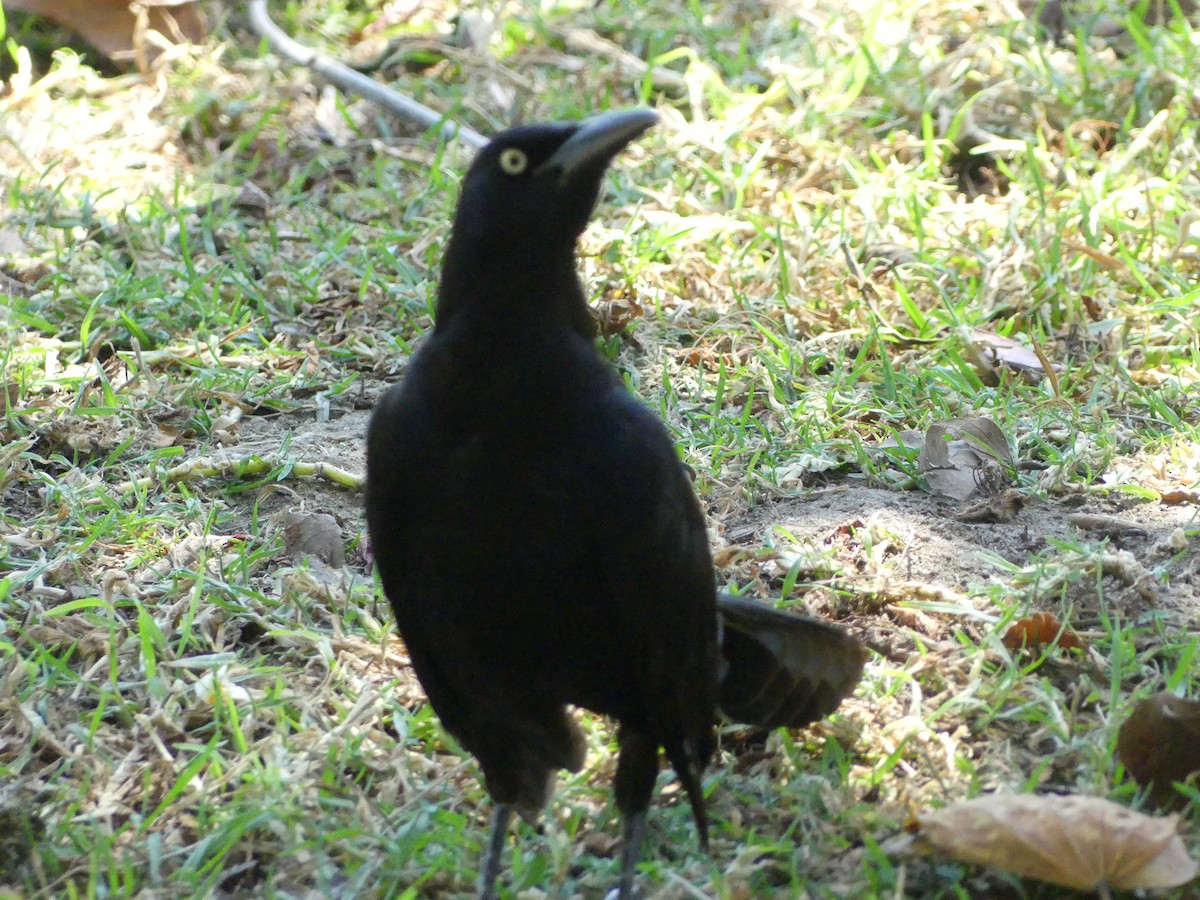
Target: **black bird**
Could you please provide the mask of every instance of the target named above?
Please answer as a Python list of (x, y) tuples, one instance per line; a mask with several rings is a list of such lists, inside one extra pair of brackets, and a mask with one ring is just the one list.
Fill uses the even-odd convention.
[(703, 515), (670, 436), (659, 418), (632, 395), (594, 346), (595, 328), (575, 266), (576, 240), (587, 224), (612, 157), (658, 119), (649, 109), (605, 113), (580, 122), (527, 125), (503, 132), (480, 151), (465, 179), (444, 259), (434, 329), (375, 411), (369, 428), (366, 509), (375, 560), (416, 673), (444, 727), (477, 757), (496, 807), (479, 879), (479, 897), (494, 897), (504, 838), (513, 811), (532, 821), (546, 804), (557, 769), (580, 770), (585, 741), (567, 706), (578, 706), (616, 719), (619, 752), (614, 795), (623, 820), (620, 898), (629, 900), (662, 747), (687, 793), (703, 847), (707, 837), (700, 777), (714, 749), (718, 706), (764, 727), (805, 724), (831, 711), (858, 681), (864, 659), (860, 644), (832, 626), (777, 611), (765, 605), (717, 593)]

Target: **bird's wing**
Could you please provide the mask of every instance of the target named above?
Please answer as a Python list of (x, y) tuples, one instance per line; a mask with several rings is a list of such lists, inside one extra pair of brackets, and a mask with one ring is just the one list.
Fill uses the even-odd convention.
[(866, 656), (862, 643), (839, 627), (823, 621), (782, 611), (763, 603), (721, 592), (716, 603), (722, 627), (721, 648), (724, 666), (719, 692), (719, 708), (731, 720), (764, 728), (785, 727), (800, 728), (828, 715), (851, 693), (861, 677)]
[(628, 657), (620, 666), (644, 686), (643, 696), (649, 700), (657, 690), (656, 708), (646, 708), (647, 726), (662, 725), (664, 730), (697, 735), (711, 728), (711, 711), (715, 701), (717, 654), (713, 625), (715, 618), (715, 582), (704, 516), (672, 441), (658, 416), (614, 378), (611, 389), (592, 398), (597, 411), (590, 493), (593, 521), (590, 527), (597, 554), (595, 563), (614, 615), (620, 646), (611, 649)]
[(388, 597), (394, 604), (406, 594), (408, 583), (405, 561), (409, 527), (413, 524), (401, 502), (408, 494), (407, 481), (419, 474), (420, 448), (429, 443), (420, 436), (430, 427), (419, 399), (404, 381), (389, 388), (379, 400), (369, 425), (367, 444), (366, 512), (373, 553)]

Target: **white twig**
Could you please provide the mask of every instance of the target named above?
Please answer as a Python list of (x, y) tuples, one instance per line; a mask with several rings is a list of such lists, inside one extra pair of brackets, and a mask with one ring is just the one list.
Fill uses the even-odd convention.
[(294, 63), (312, 70), (344, 91), (355, 93), (406, 120), (427, 128), (437, 127), (442, 137), (448, 140), (458, 139), (477, 149), (487, 144), (487, 138), (466, 126), (452, 120), (428, 107), (381, 84), (338, 61), (303, 45), (293, 39), (274, 23), (268, 13), (266, 0), (250, 0), (249, 11), (251, 26), (259, 36), (265, 39), (275, 51)]

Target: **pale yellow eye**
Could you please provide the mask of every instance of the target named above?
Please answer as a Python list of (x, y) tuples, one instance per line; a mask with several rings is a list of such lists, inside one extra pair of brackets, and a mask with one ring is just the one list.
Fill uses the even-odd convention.
[(518, 175), (525, 171), (528, 164), (528, 158), (526, 154), (519, 149), (510, 147), (502, 151), (499, 157), (499, 164), (502, 171), (506, 174), (513, 176)]

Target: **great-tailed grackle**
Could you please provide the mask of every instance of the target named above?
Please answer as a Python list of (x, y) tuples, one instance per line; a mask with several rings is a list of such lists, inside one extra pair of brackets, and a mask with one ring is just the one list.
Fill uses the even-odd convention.
[(465, 179), (443, 263), (435, 328), (373, 415), (368, 436), (367, 517), (376, 562), (417, 675), (444, 727), (477, 757), (496, 807), (479, 880), (479, 897), (494, 897), (504, 836), (513, 811), (533, 819), (546, 804), (557, 769), (580, 770), (586, 748), (568, 704), (610, 716), (619, 724), (615, 796), (624, 824), (619, 897), (629, 900), (661, 746), (686, 790), (703, 846), (707, 842), (700, 776), (714, 749), (718, 705), (753, 725), (802, 725), (831, 711), (857, 682), (864, 661), (860, 644), (833, 627), (717, 592), (702, 512), (664, 424), (630, 392), (593, 345), (594, 326), (575, 267), (575, 242), (587, 224), (612, 157), (657, 120), (653, 111), (637, 109), (604, 114), (576, 123), (529, 125), (506, 130), (480, 151)]

